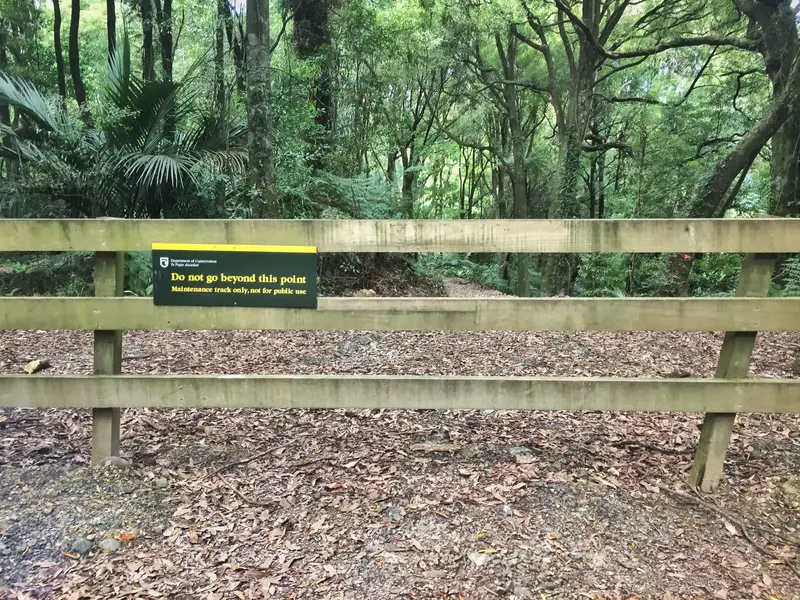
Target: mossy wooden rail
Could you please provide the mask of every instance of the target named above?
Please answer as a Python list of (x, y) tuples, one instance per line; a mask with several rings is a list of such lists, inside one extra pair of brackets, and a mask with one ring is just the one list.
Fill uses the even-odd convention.
[[(756, 331), (800, 331), (800, 299), (766, 298), (776, 254), (800, 251), (800, 219), (658, 220), (273, 221), (265, 220), (100, 220), (0, 220), (0, 251), (96, 251), (95, 298), (0, 298), (0, 329), (78, 329), (95, 331), (95, 376), (0, 376), (0, 406), (45, 407), (84, 407), (93, 409), (93, 460), (119, 452), (119, 408), (138, 407), (387, 408), (649, 411), (706, 412), (690, 482), (710, 491), (719, 484), (735, 412), (800, 413), (800, 380), (746, 379)], [(153, 242), (314, 245), (322, 252), (727, 252), (746, 253), (735, 298), (623, 298), (619, 299), (527, 298), (458, 299), (450, 298), (320, 298), (318, 310), (156, 306), (148, 299), (122, 297), (123, 256), (125, 251), (148, 251)], [(726, 331), (715, 379), (463, 377), (277, 376), (121, 376), (121, 331), (128, 329), (204, 329), (409, 330)]]

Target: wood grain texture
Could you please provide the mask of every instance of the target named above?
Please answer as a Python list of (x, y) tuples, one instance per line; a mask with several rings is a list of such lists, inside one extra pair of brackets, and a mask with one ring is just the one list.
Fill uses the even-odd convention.
[[(92, 421), (92, 463), (99, 464), (104, 457), (119, 455), (121, 411), (116, 407), (93, 408)], [(121, 373), (122, 339), (122, 331), (113, 324), (94, 330), (94, 373), (98, 375), (115, 375)], [(98, 252), (95, 254), (94, 277), (95, 296), (99, 297), (108, 296), (119, 296), (123, 293), (124, 273), (124, 252)]]
[(507, 298), (320, 298), (318, 310), (270, 308), (155, 306), (149, 298), (11, 298), (0, 298), (0, 329), (38, 329), (211, 330), (422, 330), (527, 331), (800, 331), (800, 299), (722, 298), (653, 298), (607, 299), (543, 298), (529, 299)]
[(800, 251), (800, 219), (722, 219), (700, 220), (683, 219), (627, 220), (311, 220), (125, 220), (121, 219), (71, 220), (1, 219), (0, 224), (0, 251), (150, 251), (153, 243), (256, 244), (317, 246), (319, 252), (531, 252), (751, 252), (776, 253)]
[(132, 376), (26, 376), (0, 375), (0, 407), (149, 407), (182, 408), (192, 407), (259, 408), (467, 409), (558, 410), (581, 411), (733, 412), (760, 412), (777, 413), (800, 412), (800, 380), (775, 380), (558, 378), (351, 376)]
[[(689, 483), (705, 492), (714, 491), (720, 485), (724, 470), (724, 463), (735, 420), (735, 413), (718, 413), (710, 412), (705, 415), (695, 456), (689, 478)], [(755, 344), (758, 328), (747, 331), (726, 331), (715, 373), (715, 378), (747, 379), (752, 354)], [(775, 265), (775, 256), (767, 254), (745, 254), (736, 290), (736, 297), (752, 297), (767, 296)]]

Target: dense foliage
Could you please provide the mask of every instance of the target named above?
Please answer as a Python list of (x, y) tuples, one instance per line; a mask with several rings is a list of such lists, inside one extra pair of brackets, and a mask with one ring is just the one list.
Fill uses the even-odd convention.
[[(796, 8), (787, 0), (275, 0), (271, 3), (191, 0), (131, 0), (117, 4), (111, 15), (101, 0), (61, 6), (58, 1), (4, 0), (0, 7), (0, 217), (403, 218), (627, 218), (800, 216), (797, 181), (800, 176), (800, 52)], [(441, 255), (417, 257), (416, 271), (469, 278), (512, 293), (586, 295), (731, 294), (741, 256), (587, 255), (583, 256)], [(797, 294), (800, 289), (798, 258), (786, 257), (775, 274), (775, 293)], [(385, 264), (354, 256), (333, 262), (342, 268), (390, 268)], [(130, 276), (137, 293), (147, 293), (139, 274)]]

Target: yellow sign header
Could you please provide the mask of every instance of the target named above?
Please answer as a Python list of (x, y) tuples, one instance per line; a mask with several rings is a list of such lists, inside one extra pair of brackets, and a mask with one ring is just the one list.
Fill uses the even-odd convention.
[(152, 250), (191, 251), (216, 251), (239, 252), (260, 252), (283, 253), (309, 253), (313, 254), (318, 251), (315, 246), (282, 246), (260, 245), (244, 245), (238, 244), (234, 245), (220, 244), (191, 244), (169, 243), (152, 243)]

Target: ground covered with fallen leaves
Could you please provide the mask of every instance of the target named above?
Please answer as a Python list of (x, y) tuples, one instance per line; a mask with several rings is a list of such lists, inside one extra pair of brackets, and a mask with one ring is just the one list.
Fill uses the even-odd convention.
[[(800, 417), (741, 414), (736, 427), (721, 491), (700, 498), (684, 485), (699, 432), (700, 415), (489, 411), (129, 410), (123, 413), (122, 461), (103, 467), (90, 467), (90, 420), (87, 411), (6, 409), (0, 412), (0, 598), (352, 599), (713, 598), (800, 598)], [(259, 332), (128, 332), (123, 340), (125, 373), (331, 373), (350, 374), (711, 376), (721, 343), (720, 334), (629, 333)], [(20, 373), (27, 361), (48, 357), (53, 368), (36, 375), (91, 372), (92, 340), (90, 332), (0, 332), (0, 373)], [(792, 364), (800, 346), (798, 334), (760, 334), (751, 373), (760, 377), (793, 377)], [(464, 296), (492, 294), (452, 280), (447, 294)]]

